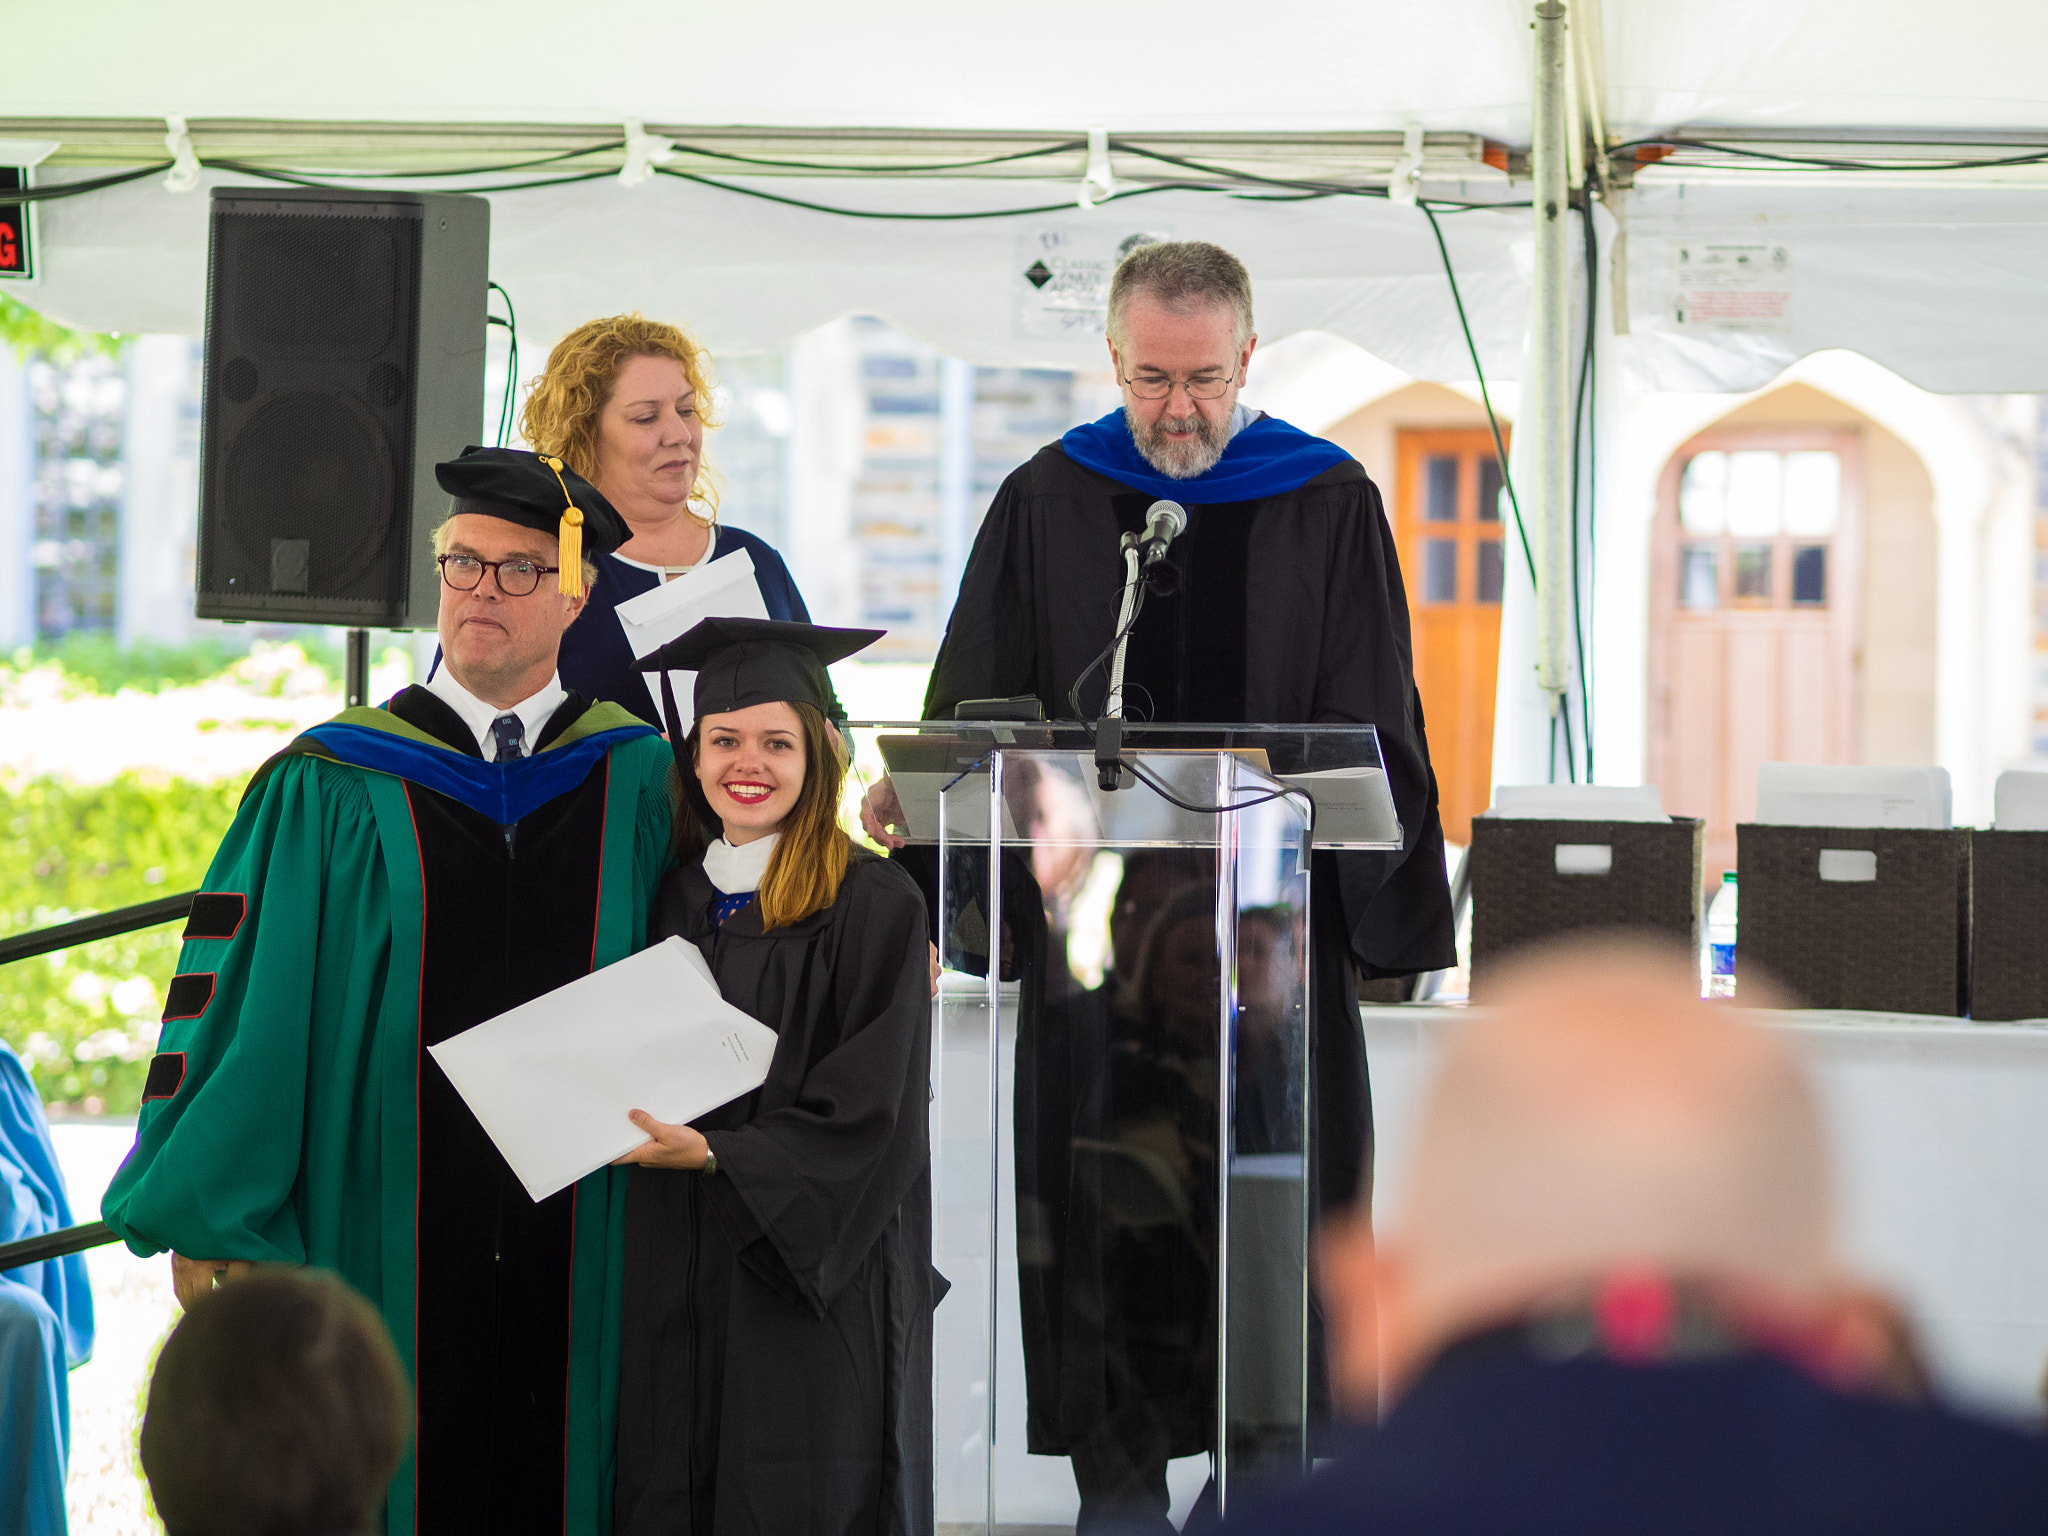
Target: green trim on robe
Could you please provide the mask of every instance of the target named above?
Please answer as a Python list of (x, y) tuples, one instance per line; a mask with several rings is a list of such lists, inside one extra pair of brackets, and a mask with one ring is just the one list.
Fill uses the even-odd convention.
[[(177, 972), (213, 975), (212, 994), (196, 1017), (165, 1021), (158, 1051), (185, 1054), (183, 1079), (172, 1096), (143, 1104), (136, 1145), (107, 1191), (101, 1214), (134, 1252), (314, 1266), (336, 1271), (379, 1306), (410, 1377), (414, 1360), (417, 1070), (424, 910), (420, 854), (402, 779), (289, 749), (260, 770), (208, 872), (203, 890), (245, 894), (247, 914), (232, 938), (187, 940)], [(566, 1501), (568, 1536), (610, 1536), (623, 1266), (624, 1170), (606, 1168), (578, 1182), (574, 1200)], [(669, 861), (672, 756), (665, 740), (649, 734), (611, 748), (594, 964), (608, 965), (643, 947), (652, 900)], [(409, 1453), (386, 1504), (390, 1536), (413, 1532), (414, 1481)], [(565, 740), (619, 724), (601, 704), (565, 732)], [(350, 722), (413, 731), (384, 710), (349, 710)]]

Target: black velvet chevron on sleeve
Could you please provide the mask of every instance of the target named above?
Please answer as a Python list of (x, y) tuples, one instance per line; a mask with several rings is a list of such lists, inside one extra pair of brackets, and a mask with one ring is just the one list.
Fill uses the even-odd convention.
[(194, 896), (187, 922), (181, 936), (183, 940), (228, 940), (234, 937), (246, 914), (246, 896), (239, 892), (200, 892)]
[(164, 1022), (195, 1018), (202, 1014), (210, 1002), (215, 990), (216, 975), (212, 972), (182, 974), (174, 976), (169, 986), (163, 1018)]

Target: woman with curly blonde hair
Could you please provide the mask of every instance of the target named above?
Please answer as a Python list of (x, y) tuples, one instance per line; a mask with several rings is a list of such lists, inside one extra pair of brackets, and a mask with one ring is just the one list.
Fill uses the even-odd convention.
[(560, 457), (599, 490), (626, 521), (632, 537), (614, 553), (598, 556), (600, 578), (590, 591), (588, 610), (563, 638), (559, 661), (562, 684), (592, 698), (616, 702), (660, 728), (657, 712), (613, 611), (619, 603), (711, 562), (745, 551), (770, 619), (809, 622), (807, 609), (780, 555), (765, 540), (718, 523), (718, 489), (704, 462), (704, 433), (714, 427), (708, 352), (677, 327), (632, 314), (591, 319), (561, 339), (531, 390), (520, 418), (522, 435), (533, 450)]

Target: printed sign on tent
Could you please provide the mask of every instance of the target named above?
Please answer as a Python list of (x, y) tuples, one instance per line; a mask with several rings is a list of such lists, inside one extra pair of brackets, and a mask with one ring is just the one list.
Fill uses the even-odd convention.
[(1679, 328), (1696, 331), (1764, 333), (1785, 333), (1791, 331), (1792, 260), (1787, 246), (1760, 244), (1682, 244), (1674, 251), (1674, 320)]
[(1105, 325), (1109, 284), (1117, 263), (1138, 247), (1174, 238), (1170, 231), (1134, 230), (1127, 225), (1091, 221), (1026, 227), (1018, 235), (1012, 282), (1014, 301), (1014, 336), (1019, 339), (1102, 335)]

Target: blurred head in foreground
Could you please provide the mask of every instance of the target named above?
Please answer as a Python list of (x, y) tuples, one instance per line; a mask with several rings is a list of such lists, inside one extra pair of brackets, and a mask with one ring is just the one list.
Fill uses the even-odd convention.
[(186, 1311), (162, 1349), (151, 1381), (140, 1438), (141, 1461), (167, 1536), (348, 1536), (378, 1528), (386, 1488), (403, 1455), (410, 1424), (409, 1398), (400, 1366), (382, 1321), (370, 1306), (338, 1279), (319, 1272), (264, 1267), (205, 1296)]
[(1685, 956), (1634, 940), (1577, 940), (1523, 960), (1498, 977), (1488, 1014), (1465, 1029), (1447, 1054), (1424, 1114), (1403, 1204), (1376, 1244), (1364, 1222), (1338, 1224), (1324, 1235), (1321, 1278), (1331, 1311), (1339, 1383), (1353, 1410), (1368, 1415), (1380, 1386), (1396, 1394), (1448, 1344), (1490, 1327), (1560, 1307), (1586, 1306), (1603, 1326), (1654, 1328), (1674, 1281), (1702, 1287), (1774, 1336), (1789, 1331), (1841, 1372), (1883, 1375), (1892, 1322), (1868, 1291), (1843, 1283), (1834, 1264), (1831, 1180), (1820, 1117), (1800, 1067), (1779, 1037), (1697, 997), (1696, 971)]

